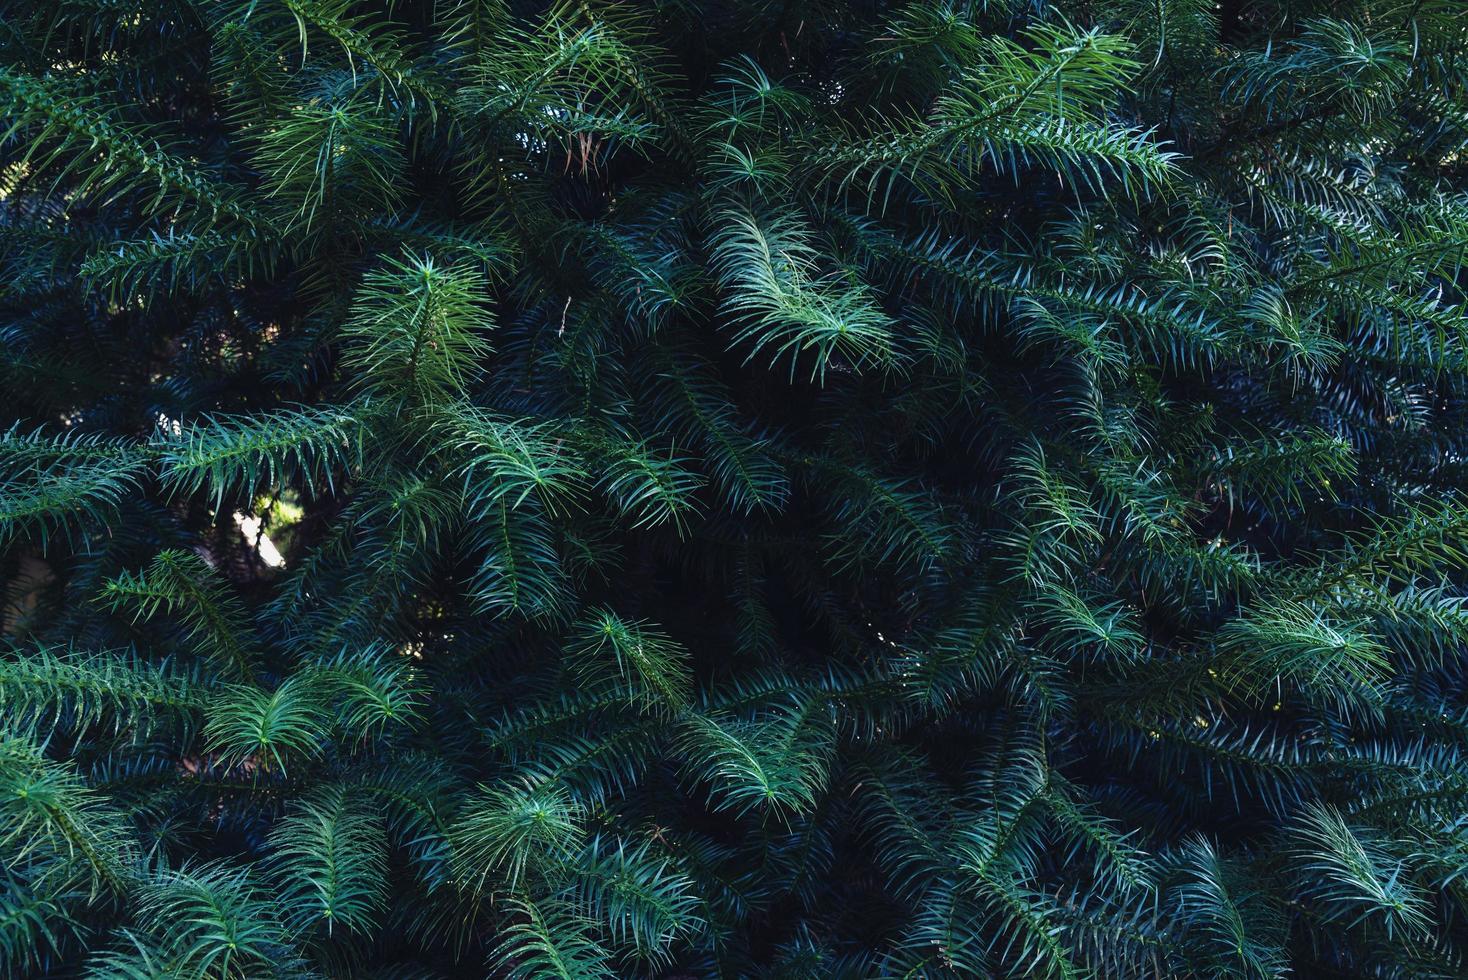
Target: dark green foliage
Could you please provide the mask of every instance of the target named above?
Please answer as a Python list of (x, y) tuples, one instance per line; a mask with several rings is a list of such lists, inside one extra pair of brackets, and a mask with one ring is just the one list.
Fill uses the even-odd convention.
[(1462, 977), (1468, 969), (1468, 306), (1468, 10), (1457, 0), (530, 4), (483, 0), (0, 0), (0, 632), (0, 976), (121, 977)]

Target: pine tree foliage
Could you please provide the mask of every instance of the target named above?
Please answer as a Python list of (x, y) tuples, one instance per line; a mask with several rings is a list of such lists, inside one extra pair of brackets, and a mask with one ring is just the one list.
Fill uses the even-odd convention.
[(809, 4), (475, 0), (0, 0), (0, 753), (0, 977), (375, 977), (1461, 977), (1468, 968), (1468, 466), (1468, 19), (1458, 0), (1016, 0)]

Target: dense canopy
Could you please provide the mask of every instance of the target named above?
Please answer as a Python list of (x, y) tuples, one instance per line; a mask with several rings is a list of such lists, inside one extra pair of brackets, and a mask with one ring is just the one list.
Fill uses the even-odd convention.
[(1468, 969), (1468, 458), (1468, 10), (1460, 0), (1079, 0), (531, 3), (465, 0), (0, 0), (0, 976), (123, 978), (1461, 977)]

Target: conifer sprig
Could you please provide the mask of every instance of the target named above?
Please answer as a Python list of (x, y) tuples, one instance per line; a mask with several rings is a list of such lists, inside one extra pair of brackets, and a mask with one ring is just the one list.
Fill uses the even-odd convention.
[(1468, 38), (1453, 0), (771, 3), (258, 0), (0, 3), (0, 978), (887, 977), (1462, 977), (1468, 952), (1468, 670), (1468, 169)]

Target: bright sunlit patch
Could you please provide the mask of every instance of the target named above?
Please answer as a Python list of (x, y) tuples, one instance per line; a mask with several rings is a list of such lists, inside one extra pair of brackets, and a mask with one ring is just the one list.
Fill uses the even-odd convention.
[(285, 563), (284, 558), (268, 536), (262, 532), (260, 518), (238, 512), (233, 515), (234, 521), (248, 542), (255, 546), (260, 559), (269, 567), (282, 567)]

